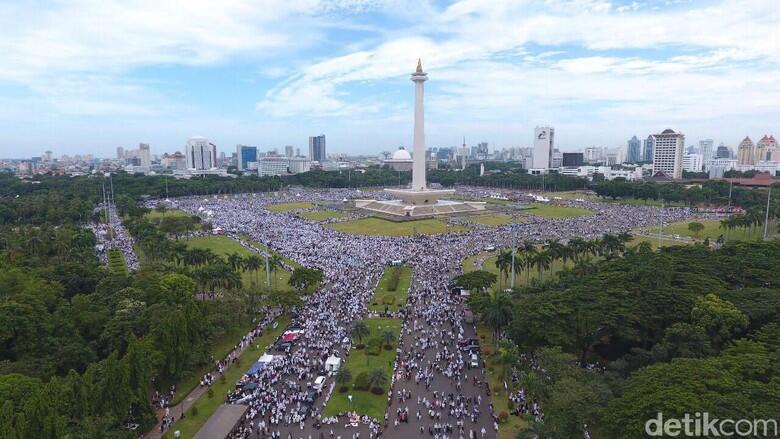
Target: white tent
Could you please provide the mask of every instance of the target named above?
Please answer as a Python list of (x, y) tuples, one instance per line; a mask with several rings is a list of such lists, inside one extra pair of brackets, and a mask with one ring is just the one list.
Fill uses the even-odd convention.
[(334, 356), (330, 356), (326, 361), (325, 366), (325, 370), (329, 372), (335, 372), (340, 368), (341, 360), (339, 357)]
[(273, 361), (274, 360), (274, 356), (270, 354), (267, 353), (265, 354), (259, 358), (258, 362), (261, 363), (269, 363)]

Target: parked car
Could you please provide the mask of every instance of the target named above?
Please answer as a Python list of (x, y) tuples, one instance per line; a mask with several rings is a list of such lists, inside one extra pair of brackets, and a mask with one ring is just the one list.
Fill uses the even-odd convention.
[(325, 376), (318, 376), (315, 380), (313, 386), (314, 390), (321, 391), (324, 385), (325, 380)]
[(292, 347), (293, 343), (291, 342), (282, 342), (277, 345), (277, 351), (285, 351), (289, 348)]
[(470, 359), (470, 367), (473, 368), (478, 368), (479, 366), (479, 358), (477, 354), (473, 353), (472, 352)]

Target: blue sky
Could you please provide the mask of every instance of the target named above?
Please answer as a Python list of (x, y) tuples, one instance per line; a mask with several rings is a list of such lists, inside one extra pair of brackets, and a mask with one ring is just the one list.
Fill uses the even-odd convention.
[(430, 79), (426, 84), (426, 133), (428, 146), (455, 146), (465, 134), (469, 145), (486, 140), (492, 147), (529, 146), (535, 125), (551, 124), (563, 151), (590, 146), (622, 146), (633, 134), (641, 138), (669, 127), (685, 132), (689, 145), (705, 137), (734, 146), (744, 135), (780, 134), (779, 11), (777, 0), (665, 0), (643, 1), (576, 0), (398, 0), (176, 1), (147, 0), (57, 1), (23, 0), (0, 4), (0, 157), (28, 157), (49, 149), (59, 154), (88, 153), (110, 157), (118, 146), (133, 148), (140, 142), (150, 143), (154, 155), (181, 149), (189, 136), (204, 135), (229, 154), (238, 142), (276, 149), (288, 144), (306, 149), (308, 135), (326, 133), (329, 152), (372, 154), (411, 144), (413, 88), (408, 76), (420, 56)]

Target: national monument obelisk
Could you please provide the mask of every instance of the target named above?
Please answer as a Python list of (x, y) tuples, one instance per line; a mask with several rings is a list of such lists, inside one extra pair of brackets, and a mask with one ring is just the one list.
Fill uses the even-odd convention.
[(418, 59), (416, 71), (411, 74), (411, 79), (415, 84), (414, 119), (412, 178), (411, 189), (385, 189), (385, 191), (398, 199), (394, 200), (355, 200), (356, 207), (386, 214), (410, 217), (420, 217), (443, 214), (484, 210), (486, 203), (479, 202), (439, 200), (442, 196), (454, 194), (455, 190), (447, 189), (428, 189), (426, 181), (426, 166), (424, 118), (424, 82), (428, 80), (428, 75), (422, 69), (421, 60)]

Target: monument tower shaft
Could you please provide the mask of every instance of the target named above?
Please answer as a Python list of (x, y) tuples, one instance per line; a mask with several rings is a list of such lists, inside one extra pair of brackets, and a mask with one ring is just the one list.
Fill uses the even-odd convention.
[(424, 122), (424, 82), (428, 79), (426, 74), (422, 69), (421, 62), (419, 59), (416, 72), (411, 75), (411, 79), (415, 84), (414, 130), (413, 143), (412, 190), (423, 190), (427, 189), (426, 176), (425, 143)]

